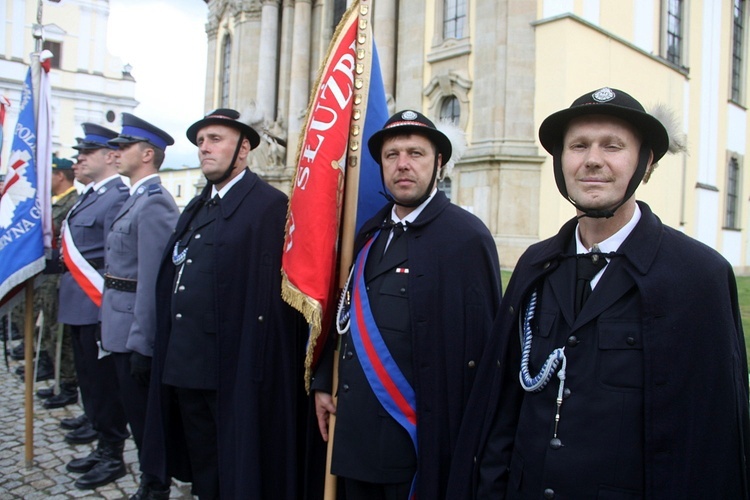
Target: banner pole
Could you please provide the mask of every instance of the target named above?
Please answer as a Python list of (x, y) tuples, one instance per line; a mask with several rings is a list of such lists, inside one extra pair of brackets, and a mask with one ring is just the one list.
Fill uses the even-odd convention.
[[(362, 143), (367, 106), (367, 100), (372, 59), (372, 41), (370, 20), (372, 7), (372, 0), (359, 0), (358, 13), (357, 48), (357, 58), (354, 79), (355, 96), (346, 157), (346, 166), (340, 246), (339, 275), (338, 290), (342, 290), (346, 284), (347, 277), (354, 258), (354, 242), (355, 238), (362, 147), (367, 145)], [(335, 500), (337, 487), (336, 477), (330, 472), (333, 444), (335, 436), (336, 415), (329, 415), (329, 437), (327, 445), (325, 491), (324, 489), (324, 500)], [(336, 390), (338, 383), (339, 343), (334, 354), (332, 386), (334, 405), (337, 404)]]
[(25, 383), (25, 467), (28, 469), (33, 466), (33, 457), (34, 453), (33, 434), (33, 387), (35, 376), (35, 372), (33, 368), (33, 346), (34, 342), (33, 333), (34, 326), (33, 317), (33, 278), (26, 281), (25, 290), (25, 315), (24, 319), (25, 367), (24, 379)]
[[(34, 324), (33, 316), (34, 304), (34, 278), (30, 277), (26, 282), (25, 297), (24, 340), (25, 344), (25, 373), (24, 377), (25, 385), (25, 465), (27, 469), (33, 467), (34, 445), (34, 436), (33, 421), (34, 417), (33, 402), (33, 389), (37, 371), (33, 369), (33, 356), (34, 340), (33, 336)], [(39, 56), (43, 45), (42, 20), (43, 4), (42, 0), (38, 0), (36, 22), (33, 26), (32, 33), (35, 40), (35, 51), (31, 56), (32, 90), (34, 106), (34, 123), (38, 125), (41, 70)], [(34, 150), (35, 164), (38, 159), (35, 146)]]

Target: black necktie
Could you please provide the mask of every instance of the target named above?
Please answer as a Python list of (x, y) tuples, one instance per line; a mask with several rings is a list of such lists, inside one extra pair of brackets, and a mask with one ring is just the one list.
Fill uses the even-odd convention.
[(392, 235), (389, 242), (387, 244), (384, 254), (387, 253), (388, 249), (398, 240), (405, 231), (403, 223), (396, 223), (391, 221), (391, 233)]
[(576, 291), (575, 312), (577, 316), (584, 304), (592, 292), (590, 283), (599, 271), (605, 267), (607, 263), (606, 259), (601, 255), (597, 253), (591, 254), (581, 254), (577, 255), (577, 272)]

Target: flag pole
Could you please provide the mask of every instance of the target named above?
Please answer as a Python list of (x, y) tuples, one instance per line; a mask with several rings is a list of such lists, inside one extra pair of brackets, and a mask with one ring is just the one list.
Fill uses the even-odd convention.
[(36, 375), (33, 369), (33, 281), (33, 277), (26, 281), (25, 290), (25, 304), (24, 333), (25, 351), (24, 353), (25, 365), (24, 379), (25, 383), (25, 467), (28, 469), (33, 466), (33, 452), (34, 448), (33, 441), (33, 418), (34, 414), (33, 409), (33, 396), (32, 398), (34, 380)]
[[(34, 278), (33, 276), (26, 281), (25, 290), (25, 303), (24, 336), (25, 350), (24, 354), (25, 364), (25, 372), (24, 376), (25, 386), (25, 466), (28, 470), (33, 466), (34, 448), (34, 434), (33, 421), (34, 417), (33, 402), (33, 389), (36, 376), (36, 372), (33, 368), (33, 357), (34, 341), (33, 336), (34, 322), (33, 318), (34, 290)], [(32, 88), (34, 107), (34, 122), (38, 124), (39, 108), (39, 96), (41, 76), (41, 68), (39, 58), (43, 45), (42, 20), (43, 4), (42, 0), (38, 0), (36, 22), (32, 28), (32, 34), (35, 40), (35, 50), (31, 56)]]
[[(359, 0), (356, 60), (354, 80), (355, 95), (347, 150), (339, 260), (339, 272), (338, 291), (345, 287), (349, 270), (353, 262), (354, 242), (356, 235), (357, 210), (362, 147), (367, 147), (362, 143), (367, 107), (367, 100), (372, 58), (372, 34), (370, 22), (372, 7), (372, 0)], [(329, 418), (329, 437), (327, 446), (324, 500), (335, 500), (337, 488), (336, 476), (331, 474), (332, 452), (335, 433), (336, 417), (333, 413)], [(338, 384), (339, 345), (334, 355), (332, 387), (334, 404), (338, 404), (335, 389)]]

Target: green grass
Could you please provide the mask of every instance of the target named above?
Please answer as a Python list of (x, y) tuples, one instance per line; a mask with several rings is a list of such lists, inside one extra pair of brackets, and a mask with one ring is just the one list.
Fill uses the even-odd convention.
[[(745, 342), (748, 359), (750, 359), (750, 276), (738, 276), (737, 280), (739, 303), (741, 314), (743, 327), (745, 338)], [(503, 289), (504, 291), (506, 289), (509, 279), (512, 273), (509, 271), (501, 271), (501, 277)]]
[(750, 276), (737, 276), (738, 297), (743, 327), (745, 338), (745, 342), (748, 358), (750, 358)]

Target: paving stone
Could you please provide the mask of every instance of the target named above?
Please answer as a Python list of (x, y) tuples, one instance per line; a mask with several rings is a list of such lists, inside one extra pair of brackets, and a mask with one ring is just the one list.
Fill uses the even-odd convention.
[[(68, 473), (64, 466), (72, 459), (86, 456), (95, 449), (95, 444), (71, 445), (63, 441), (67, 431), (59, 427), (61, 418), (74, 418), (83, 413), (80, 403), (53, 410), (44, 409), (40, 400), (34, 396), (33, 440), (34, 446), (32, 467), (27, 468), (25, 461), (25, 414), (24, 385), (13, 373), (19, 362), (11, 361), (9, 371), (0, 367), (0, 389), (4, 399), (0, 407), (0, 499), (48, 500), (93, 499), (121, 500), (129, 498), (138, 488), (140, 475), (135, 444), (131, 438), (126, 441), (124, 456), (127, 466), (127, 475), (114, 483), (92, 490), (77, 490), (73, 484), (80, 475)], [(190, 485), (175, 481), (171, 489), (171, 499), (192, 499)], [(34, 391), (47, 385), (36, 384)]]

